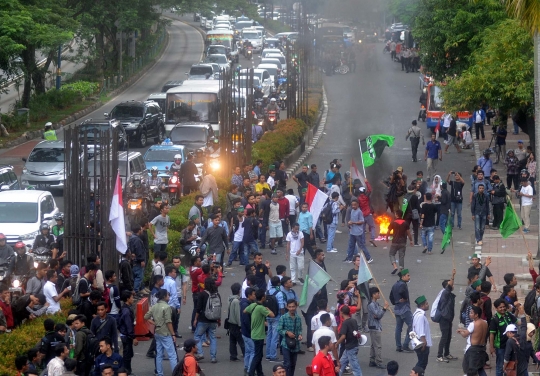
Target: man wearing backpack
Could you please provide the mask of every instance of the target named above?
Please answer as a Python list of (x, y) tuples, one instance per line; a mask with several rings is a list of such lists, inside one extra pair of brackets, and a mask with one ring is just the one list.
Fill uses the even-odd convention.
[(43, 360), (43, 364), (47, 364), (50, 360), (54, 358), (54, 349), (56, 344), (64, 342), (64, 339), (61, 335), (54, 331), (55, 322), (51, 319), (46, 319), (43, 324), (46, 332), (44, 336), (40, 342), (40, 346), (41, 352), (45, 354), (45, 356)]
[(119, 352), (118, 343), (118, 336), (117, 329), (116, 320), (107, 314), (107, 307), (105, 302), (101, 301), (96, 305), (97, 311), (97, 315), (93, 319), (91, 323), (91, 328), (92, 333), (96, 336), (97, 341), (101, 341), (103, 338), (107, 337), (111, 339), (113, 346), (113, 350), (117, 353)]
[(244, 360), (244, 375), (248, 374), (250, 367), (254, 354), (254, 344), (251, 338), (251, 315), (245, 312), (245, 309), (250, 305), (256, 301), (255, 289), (248, 287), (245, 291), (245, 296), (247, 297), (241, 299), (240, 304), (241, 326), (242, 337), (244, 342), (245, 351)]
[(80, 305), (90, 296), (91, 290), (91, 282), (95, 277), (97, 270), (97, 266), (93, 263), (87, 264), (85, 269), (86, 271), (84, 275), (79, 280), (76, 285), (75, 291), (72, 296), (72, 303), (76, 306)]
[(83, 315), (77, 315), (73, 322), (73, 325), (77, 331), (75, 338), (75, 342), (74, 357), (77, 361), (77, 370), (76, 374), (82, 376), (87, 376), (90, 374), (90, 370), (93, 363), (97, 347), (97, 343), (94, 334), (86, 327), (87, 318)]
[(200, 292), (197, 302), (197, 309), (194, 323), (196, 327), (195, 338), (197, 342), (198, 352), (196, 358), (198, 360), (204, 359), (202, 340), (205, 333), (210, 341), (210, 354), (212, 363), (217, 363), (217, 349), (216, 332), (217, 328), (221, 323), (221, 309), (222, 307), (221, 298), (218, 292), (216, 282), (212, 277), (207, 277), (204, 282), (204, 290)]
[(270, 279), (271, 286), (266, 295), (265, 306), (272, 311), (275, 317), (267, 317), (267, 329), (266, 360), (273, 362), (280, 362), (277, 355), (278, 339), (278, 325), (279, 319), (286, 311), (286, 302), (287, 300), (285, 294), (280, 289), (280, 281), (279, 277), (275, 276)]
[(243, 312), (246, 313), (251, 314), (251, 338), (254, 344), (254, 355), (250, 365), (248, 375), (251, 376), (255, 376), (255, 372), (259, 376), (263, 376), (262, 364), (264, 341), (266, 337), (265, 332), (265, 321), (267, 317), (275, 318), (275, 315), (271, 310), (264, 306), (264, 304), (266, 297), (264, 290), (257, 290), (255, 294), (257, 302), (249, 305)]

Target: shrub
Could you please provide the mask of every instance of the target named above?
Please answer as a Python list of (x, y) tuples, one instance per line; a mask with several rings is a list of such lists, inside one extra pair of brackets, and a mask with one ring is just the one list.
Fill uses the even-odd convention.
[(94, 82), (82, 81), (78, 81), (73, 83), (63, 85), (61, 89), (65, 91), (69, 90), (78, 94), (83, 99), (90, 96), (96, 92), (99, 87), (98, 83)]

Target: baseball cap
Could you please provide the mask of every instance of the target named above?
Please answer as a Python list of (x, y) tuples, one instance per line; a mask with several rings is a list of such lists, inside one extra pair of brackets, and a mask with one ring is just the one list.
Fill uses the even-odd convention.
[(519, 145), (519, 143), (523, 144), (523, 141), (522, 140), (518, 140), (517, 142)]
[(516, 325), (512, 324), (508, 324), (510, 325), (507, 325), (505, 332), (502, 334), (505, 335), (509, 332), (517, 332), (517, 328)]
[(365, 192), (366, 191), (365, 187), (360, 187), (359, 190), (361, 192)]
[(79, 273), (79, 267), (76, 265), (72, 265), (70, 268), (70, 272), (71, 276), (77, 276)]

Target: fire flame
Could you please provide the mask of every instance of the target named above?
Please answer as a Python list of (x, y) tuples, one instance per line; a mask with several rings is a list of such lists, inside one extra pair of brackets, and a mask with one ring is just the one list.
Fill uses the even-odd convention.
[(381, 214), (375, 218), (375, 222), (380, 225), (379, 226), (379, 232), (380, 236), (384, 235), (388, 235), (388, 229), (392, 219), (388, 214)]

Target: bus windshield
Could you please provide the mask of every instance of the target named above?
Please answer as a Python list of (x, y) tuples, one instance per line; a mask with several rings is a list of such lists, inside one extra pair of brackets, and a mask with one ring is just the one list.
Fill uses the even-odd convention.
[(433, 85), (430, 89), (430, 96), (429, 111), (442, 111), (442, 98), (440, 97), (441, 91), (441, 89), (437, 86)]
[(177, 123), (189, 121), (201, 121), (213, 123), (218, 123), (218, 100), (217, 93), (171, 93), (167, 94), (167, 123)]
[(207, 35), (206, 42), (207, 45), (221, 45), (227, 47), (232, 47), (232, 42), (233, 38), (232, 35), (228, 34), (210, 34), (212, 35)]

